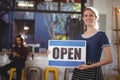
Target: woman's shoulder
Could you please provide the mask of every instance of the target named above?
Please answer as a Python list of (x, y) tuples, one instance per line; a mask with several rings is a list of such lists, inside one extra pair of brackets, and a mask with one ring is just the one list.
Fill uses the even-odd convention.
[(107, 34), (103, 31), (98, 31), (98, 34), (103, 35)]
[(98, 36), (100, 36), (102, 38), (106, 38), (107, 36), (106, 32), (102, 31), (100, 31), (98, 32)]

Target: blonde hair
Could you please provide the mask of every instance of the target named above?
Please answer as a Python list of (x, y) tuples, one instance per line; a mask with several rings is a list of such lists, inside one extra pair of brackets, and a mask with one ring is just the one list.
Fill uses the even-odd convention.
[(99, 29), (99, 23), (98, 22), (99, 18), (99, 14), (97, 10), (95, 8), (91, 7), (86, 7), (83, 12), (82, 17), (83, 17), (85, 11), (88, 10), (92, 11), (94, 14), (96, 18), (95, 25), (96, 29)]

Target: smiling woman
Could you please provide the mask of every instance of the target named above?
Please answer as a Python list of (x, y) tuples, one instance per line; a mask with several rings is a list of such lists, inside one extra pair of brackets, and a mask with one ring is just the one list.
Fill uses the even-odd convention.
[[(97, 21), (99, 18), (98, 14), (95, 8), (91, 7), (87, 7), (83, 12), (82, 18), (84, 22), (85, 27), (86, 27), (83, 34), (80, 34), (77, 38), (77, 40), (85, 40), (87, 44), (86, 49), (86, 64), (76, 66), (76, 67), (73, 72), (72, 80), (104, 80), (101, 69), (102, 64), (103, 65), (110, 64), (112, 61), (112, 53), (110, 48), (110, 44), (107, 36), (104, 31), (99, 31), (98, 28)], [(102, 51), (104, 51), (105, 57), (102, 59), (101, 60)]]

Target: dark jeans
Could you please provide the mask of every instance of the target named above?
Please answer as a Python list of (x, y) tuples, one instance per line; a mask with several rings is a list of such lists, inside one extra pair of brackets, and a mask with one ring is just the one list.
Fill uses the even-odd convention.
[[(0, 67), (0, 73), (2, 77), (2, 80), (8, 80), (9, 80), (9, 76), (8, 71), (12, 68), (16, 68), (16, 80), (21, 80), (22, 69), (24, 68), (25, 64), (25, 62), (12, 62), (4, 66)], [(5, 79), (3, 79), (3, 78), (4, 78)], [(14, 80), (14, 79), (13, 78), (13, 80)]]

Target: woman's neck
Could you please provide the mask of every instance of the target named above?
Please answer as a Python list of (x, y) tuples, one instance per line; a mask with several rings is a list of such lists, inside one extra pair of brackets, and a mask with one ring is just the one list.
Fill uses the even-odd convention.
[(97, 33), (95, 32), (99, 31), (94, 27), (87, 27), (87, 28), (83, 35), (85, 37), (89, 37), (95, 34)]
[(86, 33), (90, 34), (88, 33), (93, 33), (98, 31), (95, 27), (91, 26), (87, 26), (87, 30), (84, 32)]
[(18, 47), (21, 47), (21, 45), (18, 45)]

